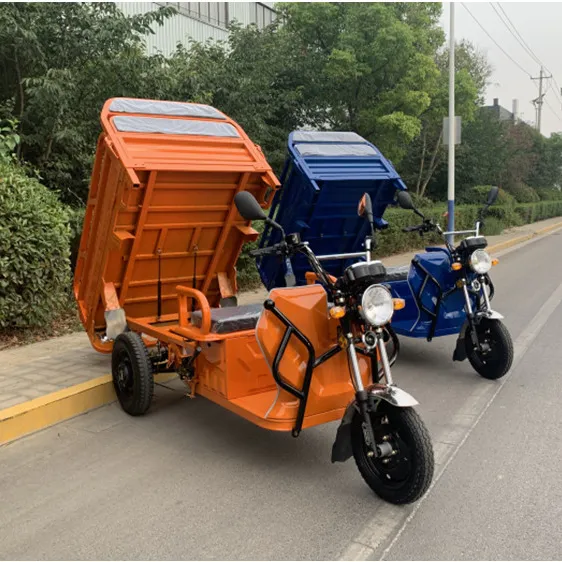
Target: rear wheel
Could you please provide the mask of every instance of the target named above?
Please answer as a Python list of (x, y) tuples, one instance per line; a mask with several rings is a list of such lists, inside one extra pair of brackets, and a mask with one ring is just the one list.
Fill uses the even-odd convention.
[(352, 423), (352, 446), (354, 458), (361, 475), (372, 490), (385, 501), (395, 504), (404, 504), (411, 503), (422, 497), (429, 487), (432, 480), (434, 469), (434, 456), (429, 433), (420, 417), (413, 408), (398, 408), (382, 402), (379, 410), (371, 415), (376, 444), (385, 456), (369, 457), (369, 449), (365, 442), (361, 415), (357, 412)]
[(511, 337), (508, 330), (502, 322), (498, 320), (482, 319), (476, 327), (476, 332), (482, 351), (474, 350), (470, 332), (465, 336), (466, 354), (473, 368), (483, 377), (492, 380), (498, 379), (504, 376), (509, 370), (512, 364), (514, 351)]
[(145, 345), (140, 335), (134, 332), (129, 331), (120, 334), (115, 340), (112, 353), (112, 374), (115, 391), (120, 404), (124, 411), (131, 415), (136, 416), (144, 414), (148, 409), (153, 398), (154, 383), (151, 362)]

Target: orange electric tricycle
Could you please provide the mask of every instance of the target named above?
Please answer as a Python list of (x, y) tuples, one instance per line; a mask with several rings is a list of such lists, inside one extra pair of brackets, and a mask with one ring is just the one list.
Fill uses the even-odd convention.
[[(113, 382), (120, 405), (131, 415), (145, 414), (151, 403), (155, 375), (159, 369), (176, 371), (194, 397), (200, 395), (265, 429), (289, 432), (296, 438), (303, 429), (341, 419), (332, 450), (332, 462), (344, 461), (353, 456), (366, 483), (382, 498), (395, 504), (418, 500), (428, 488), (433, 474), (433, 453), (428, 432), (414, 408), (416, 400), (393, 384), (384, 328), (390, 321), (395, 307), (400, 305), (380, 283), (386, 272), (380, 261), (368, 261), (351, 265), (339, 280), (328, 275), (310, 248), (295, 235), (284, 236), (281, 243), (254, 252), (276, 254), (283, 260), (302, 252), (310, 262), (309, 286), (273, 289), (263, 304), (237, 306), (236, 263), (243, 243), (258, 237), (250, 221), (267, 221), (272, 227), (281, 228), (263, 213), (279, 184), (260, 150), (236, 123), (214, 108), (196, 104), (115, 98), (105, 104), (101, 118), (104, 131), (99, 140), (75, 276), (75, 292), (81, 317), (93, 346), (100, 352), (111, 353)], [(369, 211), (368, 196), (361, 207)]]

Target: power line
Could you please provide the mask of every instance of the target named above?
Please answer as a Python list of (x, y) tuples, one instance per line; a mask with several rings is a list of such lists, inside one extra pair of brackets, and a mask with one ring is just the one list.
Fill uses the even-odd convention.
[[(535, 80), (530, 72), (529, 72), (503, 48), (486, 29), (474, 15), (466, 5), (464, 2), (460, 2), (463, 7), (494, 44), (501, 50), (504, 55), (508, 58), (523, 72), (532, 80)], [(525, 48), (523, 44), (524, 40), (520, 37), (523, 42), (518, 41), (528, 54), (540, 64), (546, 70), (552, 74), (542, 63), (529, 47)], [(545, 93), (544, 95), (538, 85), (535, 84), (539, 90), (539, 97), (536, 101), (542, 104)], [(490, 4), (502, 22), (512, 34), (511, 30), (494, 7), (492, 3)], [(556, 116), (556, 117), (562, 121), (562, 119), (549, 104), (545, 102), (549, 108)], [(552, 79), (557, 86), (556, 80), (551, 75), (548, 79)], [(514, 26), (513, 26), (517, 33), (520, 35)]]
[(556, 87), (557, 88), (553, 88), (553, 90), (557, 98), (557, 100), (562, 106), (561, 90), (554, 76), (552, 76), (551, 81), (552, 83), (553, 81)]
[(480, 22), (472, 13), (469, 9), (464, 2), (461, 2), (462, 5), (469, 14), (486, 34), (501, 51), (521, 70), (530, 78), (532, 78), (532, 75), (508, 53), (499, 44), (490, 34), (484, 27)]
[(534, 60), (538, 65), (544, 66), (540, 60), (535, 54), (523, 38), (499, 2), (496, 2), (496, 4), (503, 14), (513, 29), (513, 32), (510, 28), (505, 22), (491, 1), (490, 4), (502, 22), (523, 48)]
[(560, 122), (562, 122), (562, 118), (552, 107), (549, 103), (549, 102), (545, 100), (545, 104), (557, 118)]
[[(496, 2), (497, 7), (499, 8), (513, 29), (513, 32), (501, 16), (491, 1), (490, 4), (502, 22), (531, 58), (538, 64), (543, 67), (548, 73), (553, 74), (534, 52), (525, 40), (500, 3)], [(562, 106), (562, 99), (560, 95), (560, 88), (555, 78), (551, 77), (557, 87), (553, 90), (557, 99)]]

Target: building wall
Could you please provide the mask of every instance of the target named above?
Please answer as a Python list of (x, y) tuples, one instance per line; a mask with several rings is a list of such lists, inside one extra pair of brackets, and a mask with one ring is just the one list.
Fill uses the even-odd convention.
[(156, 9), (160, 6), (173, 5), (179, 12), (166, 20), (161, 27), (157, 25), (153, 27), (155, 34), (146, 37), (147, 50), (151, 54), (159, 52), (167, 56), (173, 53), (178, 43), (188, 44), (189, 39), (202, 42), (208, 39), (222, 40), (228, 38), (227, 24), (232, 21), (237, 21), (243, 25), (257, 24), (260, 29), (272, 22), (275, 16), (272, 2), (115, 2), (124, 14), (129, 15), (145, 13)]

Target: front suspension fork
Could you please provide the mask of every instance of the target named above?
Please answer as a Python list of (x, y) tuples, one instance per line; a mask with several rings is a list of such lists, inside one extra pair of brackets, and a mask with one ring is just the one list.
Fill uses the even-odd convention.
[[(362, 420), (362, 425), (365, 442), (368, 448), (367, 456), (371, 457), (378, 456), (379, 450), (376, 443), (370, 412), (371, 408), (371, 403), (369, 394), (364, 388), (358, 361), (357, 352), (354, 345), (352, 334), (347, 334), (346, 338), (348, 343), (347, 350), (349, 360), (352, 379), (356, 392), (356, 400)], [(388, 356), (384, 340), (382, 328), (377, 328), (376, 335), (377, 340), (376, 345), (379, 352), (387, 385), (392, 385), (392, 378)]]

